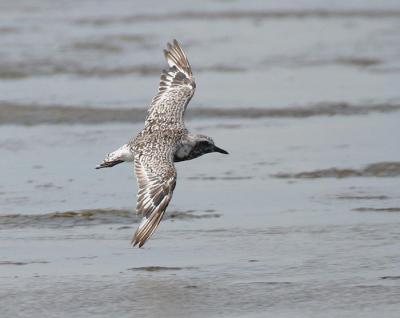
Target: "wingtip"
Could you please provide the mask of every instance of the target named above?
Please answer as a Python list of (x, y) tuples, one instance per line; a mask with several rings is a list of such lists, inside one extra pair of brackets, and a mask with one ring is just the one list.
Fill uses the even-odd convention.
[(140, 248), (144, 245), (145, 241), (140, 241), (135, 239), (137, 238), (133, 238), (131, 242), (131, 247), (134, 248), (137, 246), (139, 248)]
[(167, 41), (167, 46), (168, 48), (172, 48), (174, 46), (180, 46), (180, 42), (175, 38), (173, 38), (172, 41), (168, 42)]
[(185, 73), (187, 76), (191, 77), (192, 75), (191, 67), (188, 60), (186, 55), (179, 41), (173, 38), (172, 43), (168, 41), (166, 49), (164, 49), (164, 55), (170, 67), (176, 66), (181, 72)]
[(173, 44), (176, 46), (181, 46), (179, 41), (178, 40), (174, 38), (173, 40)]

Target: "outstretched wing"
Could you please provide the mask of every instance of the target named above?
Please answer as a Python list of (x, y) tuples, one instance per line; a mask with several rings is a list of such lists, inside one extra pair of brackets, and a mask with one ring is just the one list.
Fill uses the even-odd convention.
[(151, 155), (143, 154), (135, 159), (135, 171), (138, 183), (137, 207), (136, 207), (137, 213), (142, 214), (143, 218), (132, 239), (132, 243), (135, 247), (138, 243), (140, 248), (154, 232), (159, 224), (172, 197), (176, 182), (176, 171), (173, 163), (172, 154), (163, 152)]
[(153, 129), (158, 124), (161, 130), (164, 122), (166, 125), (179, 124), (183, 125), (183, 118), (186, 107), (194, 94), (196, 85), (192, 73), (190, 65), (186, 56), (177, 40), (174, 40), (172, 44), (170, 43), (167, 44), (167, 50), (164, 50), (164, 54), (169, 66), (169, 70), (163, 70), (161, 76), (158, 92), (152, 101), (146, 120), (146, 126), (152, 124)]

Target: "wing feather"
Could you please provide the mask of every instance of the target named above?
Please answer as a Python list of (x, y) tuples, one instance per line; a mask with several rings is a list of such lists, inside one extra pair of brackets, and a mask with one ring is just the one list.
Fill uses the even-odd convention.
[[(168, 121), (168, 125), (175, 123), (183, 125), (183, 118), (186, 107), (194, 94), (196, 85), (188, 59), (181, 46), (177, 40), (174, 40), (172, 44), (168, 42), (167, 48), (164, 52), (165, 57), (169, 66), (169, 70), (163, 70), (161, 74), (158, 92), (153, 99), (150, 106), (146, 120), (146, 127), (151, 123), (153, 129), (157, 127), (164, 128), (161, 124)], [(156, 122), (160, 125), (155, 125)]]
[(142, 214), (143, 218), (132, 239), (132, 245), (141, 247), (147, 241), (157, 228), (161, 220), (172, 197), (176, 182), (176, 171), (172, 161), (172, 156), (164, 156), (160, 155), (151, 157), (142, 155), (135, 159), (135, 170), (139, 187), (137, 199), (137, 213)]

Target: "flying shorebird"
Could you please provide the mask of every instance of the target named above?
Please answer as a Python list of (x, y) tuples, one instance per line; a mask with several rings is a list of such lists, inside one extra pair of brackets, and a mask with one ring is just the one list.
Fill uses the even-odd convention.
[(185, 126), (183, 117), (187, 106), (194, 94), (196, 85), (189, 62), (178, 41), (174, 40), (172, 44), (168, 43), (164, 54), (169, 66), (168, 71), (162, 70), (158, 91), (151, 103), (145, 123), (144, 129), (133, 139), (115, 151), (108, 154), (101, 164), (96, 167), (96, 169), (111, 167), (123, 162), (133, 162), (138, 184), (136, 212), (144, 216), (132, 239), (132, 245), (142, 247), (154, 232), (158, 226), (172, 197), (176, 182), (177, 175), (174, 162), (190, 160), (211, 152), (216, 152), (228, 154), (228, 152), (216, 146), (210, 137), (203, 135), (190, 133)]

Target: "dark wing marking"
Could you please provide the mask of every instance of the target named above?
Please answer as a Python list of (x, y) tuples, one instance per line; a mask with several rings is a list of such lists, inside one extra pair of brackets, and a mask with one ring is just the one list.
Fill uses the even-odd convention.
[(176, 183), (176, 171), (172, 161), (172, 157), (168, 155), (166, 156), (158, 156), (150, 157), (143, 155), (135, 159), (135, 171), (138, 182), (138, 188), (137, 205), (136, 209), (138, 213), (143, 215), (143, 219), (135, 233), (131, 242), (135, 247), (138, 243), (140, 248), (145, 243), (154, 232), (158, 226), (171, 199)]
[(168, 122), (168, 125), (175, 123), (179, 123), (183, 125), (183, 117), (186, 107), (193, 95), (196, 87), (189, 62), (185, 54), (177, 40), (174, 40), (172, 44), (168, 43), (167, 46), (167, 50), (164, 50), (164, 54), (169, 66), (169, 70), (163, 70), (161, 75), (158, 92), (151, 103), (146, 120), (146, 125), (156, 122), (157, 123)]

